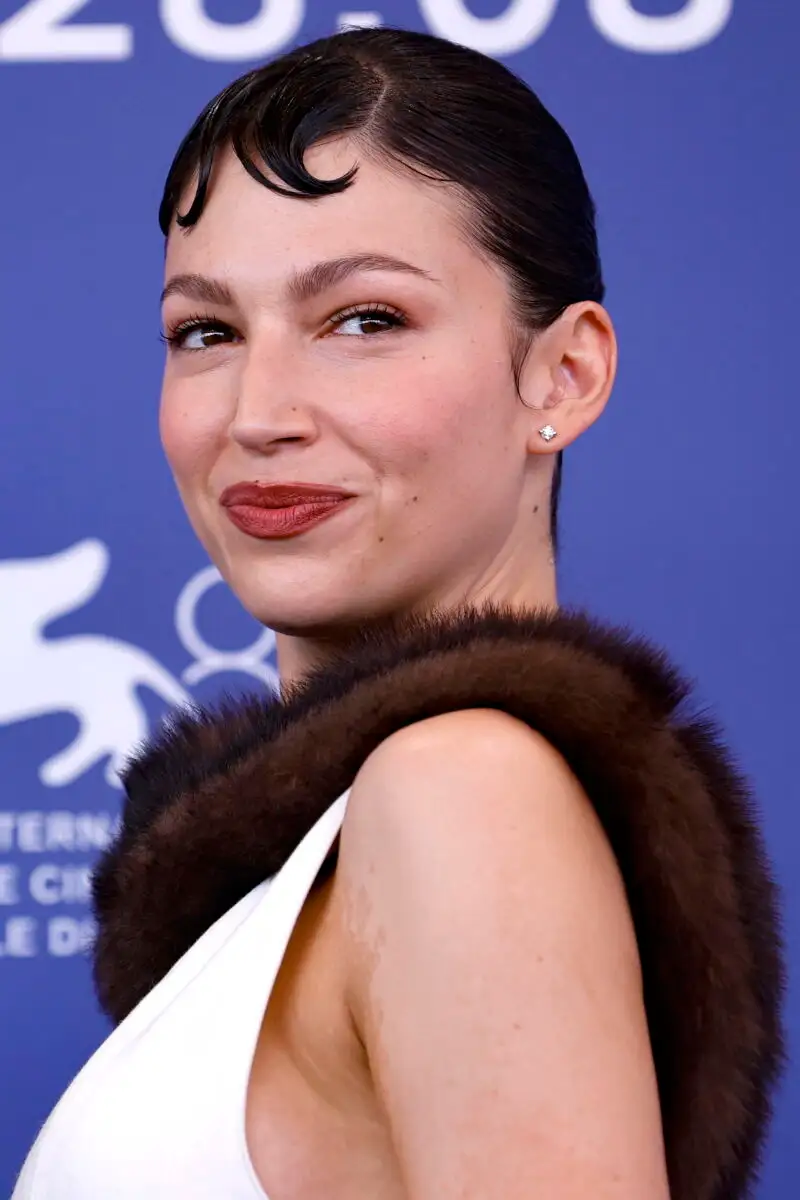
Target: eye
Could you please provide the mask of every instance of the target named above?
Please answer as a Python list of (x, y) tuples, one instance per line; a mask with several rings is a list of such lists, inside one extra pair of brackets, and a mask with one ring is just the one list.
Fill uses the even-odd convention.
[(384, 304), (370, 304), (348, 308), (334, 315), (329, 322), (333, 332), (338, 336), (369, 336), (389, 332), (393, 329), (405, 326), (407, 322), (405, 315), (398, 310)]
[(199, 317), (191, 317), (179, 323), (161, 335), (162, 340), (172, 349), (194, 352), (212, 348), (217, 345), (230, 342), (238, 337), (231, 327), (221, 322)]

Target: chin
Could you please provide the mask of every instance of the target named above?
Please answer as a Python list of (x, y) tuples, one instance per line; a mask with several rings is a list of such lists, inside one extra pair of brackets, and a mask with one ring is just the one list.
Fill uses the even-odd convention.
[(357, 595), (352, 584), (348, 585), (340, 579), (314, 580), (292, 579), (280, 586), (273, 575), (262, 587), (252, 576), (244, 582), (235, 578), (229, 579), (230, 586), (245, 609), (260, 623), (277, 633), (298, 637), (321, 638), (376, 618), (375, 606), (371, 604), (363, 588)]
[(413, 606), (425, 577), (416, 564), (375, 560), (372, 548), (359, 544), (346, 546), (339, 542), (327, 550), (317, 549), (299, 553), (299, 546), (290, 554), (268, 551), (257, 555), (218, 542), (213, 557), (229, 587), (247, 612), (263, 625), (279, 634), (309, 638), (342, 637), (349, 628), (385, 621)]

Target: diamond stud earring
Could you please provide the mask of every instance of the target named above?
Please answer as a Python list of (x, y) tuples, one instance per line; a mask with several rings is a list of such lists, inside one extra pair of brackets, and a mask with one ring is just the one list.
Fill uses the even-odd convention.
[(543, 427), (538, 431), (541, 437), (547, 442), (549, 442), (557, 436), (557, 432), (553, 426), (548, 424)]

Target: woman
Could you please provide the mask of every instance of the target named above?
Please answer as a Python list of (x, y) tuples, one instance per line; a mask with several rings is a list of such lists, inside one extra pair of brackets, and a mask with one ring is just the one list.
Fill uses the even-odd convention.
[(124, 829), (95, 876), (97, 992), (118, 1027), (64, 1095), (30, 1155), (14, 1196), (59, 1200), (122, 1197), (308, 1198), (716, 1200), (744, 1196), (756, 1168), (781, 1055), (781, 965), (774, 896), (746, 790), (709, 725), (677, 713), (687, 687), (659, 651), (581, 615), (558, 612), (554, 560), (560, 453), (602, 413), (614, 380), (617, 346), (604, 299), (591, 199), (570, 140), (526, 86), (495, 61), (429, 36), (365, 29), (316, 42), (238, 80), (209, 105), (177, 151), (159, 215), (167, 246), (163, 314), (167, 353), (160, 422), (165, 450), (194, 530), (247, 610), (276, 631), (283, 696), (180, 717), (129, 768)]

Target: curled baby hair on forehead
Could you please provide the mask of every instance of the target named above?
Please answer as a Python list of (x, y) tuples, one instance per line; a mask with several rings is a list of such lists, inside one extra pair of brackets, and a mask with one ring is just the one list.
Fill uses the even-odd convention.
[[(512, 361), (517, 388), (525, 353), (536, 333), (550, 325), (574, 302), (603, 300), (604, 288), (596, 234), (595, 207), (572, 141), (526, 83), (493, 58), (431, 35), (383, 27), (351, 30), (318, 40), (251, 71), (229, 85), (207, 105), (181, 143), (167, 176), (158, 221), (166, 238), (174, 220), (183, 229), (196, 224), (204, 211), (216, 155), (230, 146), (253, 179), (278, 194), (310, 200), (342, 192), (353, 183), (357, 166), (335, 179), (319, 180), (306, 169), (306, 151), (324, 139), (349, 135), (375, 157), (431, 181), (454, 185), (467, 201), (470, 239), (503, 269), (508, 280), (518, 335)], [(550, 500), (550, 531), (554, 554), (558, 546), (558, 509), (564, 461), (557, 454)], [(178, 209), (190, 186), (195, 188), (185, 212)]]

